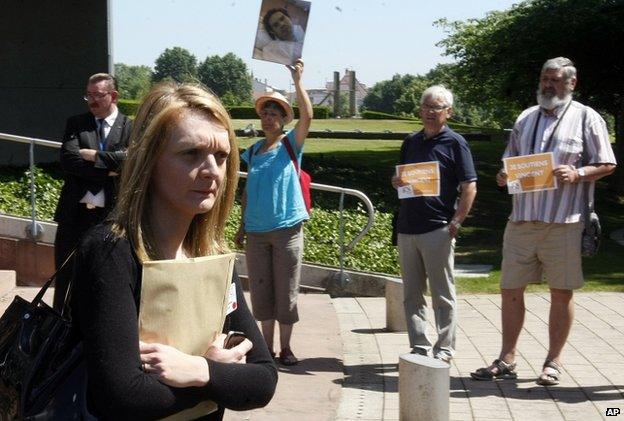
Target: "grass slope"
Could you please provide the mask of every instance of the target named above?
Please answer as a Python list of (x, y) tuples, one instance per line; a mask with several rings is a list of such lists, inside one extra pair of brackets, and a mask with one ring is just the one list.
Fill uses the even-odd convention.
[[(311, 173), (315, 182), (357, 189), (367, 194), (376, 207), (376, 222), (371, 232), (345, 259), (345, 265), (350, 268), (394, 274), (399, 274), (396, 249), (390, 245), (390, 224), (392, 212), (397, 208), (398, 201), (389, 181), (398, 157), (401, 141), (338, 139), (307, 139), (303, 167)], [(494, 176), (500, 165), (500, 159), (505, 143), (498, 141), (476, 141), (470, 143), (479, 177), (477, 198), (472, 212), (461, 231), (456, 250), (456, 263), (480, 263), (494, 265), (494, 271), (486, 279), (457, 279), (459, 292), (497, 292), (500, 273), (502, 234), (510, 209), (510, 196), (496, 188)], [(600, 182), (597, 188), (597, 208), (605, 233), (603, 245), (597, 257), (583, 261), (587, 290), (624, 291), (624, 269), (620, 262), (623, 250), (621, 246), (608, 238), (609, 233), (624, 226), (623, 201), (607, 190), (606, 183)], [(313, 192), (315, 206), (312, 220), (305, 225), (306, 235), (305, 260), (334, 265), (338, 265), (339, 198), (337, 194)], [(0, 212), (25, 216), (29, 215), (28, 180), (23, 169), (0, 167)], [(41, 219), (51, 219), (62, 181), (58, 166), (49, 166), (37, 171), (37, 192), (38, 214)], [(365, 212), (355, 199), (347, 197), (345, 201), (346, 212), (345, 227), (347, 242), (356, 235), (366, 222)], [(228, 237), (232, 239), (241, 215), (238, 205), (234, 210), (227, 229)], [(406, 122), (374, 120), (368, 130), (377, 130), (390, 124), (399, 127)], [(356, 128), (363, 120), (333, 120), (339, 124), (351, 123), (350, 128)], [(242, 149), (255, 140), (242, 138), (238, 141)], [(543, 284), (530, 289), (546, 289)], [(314, 123), (322, 124), (329, 120)]]

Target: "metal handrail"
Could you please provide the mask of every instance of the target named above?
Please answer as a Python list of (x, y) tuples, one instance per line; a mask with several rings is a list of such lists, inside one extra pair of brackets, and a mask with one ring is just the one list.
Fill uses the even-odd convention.
[[(340, 221), (341, 225), (340, 230), (341, 242), (340, 265), (342, 275), (344, 254), (352, 250), (355, 246), (368, 232), (374, 223), (374, 210), (371, 200), (362, 192), (354, 189), (350, 189), (317, 183), (311, 183), (311, 188), (317, 190), (332, 192), (340, 194), (339, 211), (340, 209)], [(30, 144), (29, 159), (30, 163), (31, 201), (31, 215), (32, 225), (27, 228), (28, 234), (32, 238), (37, 238), (42, 234), (43, 228), (36, 221), (35, 186), (34, 177), (34, 145), (59, 149), (63, 143), (49, 140), (14, 135), (5, 133), (0, 133), (0, 140), (5, 140), (14, 142)], [(343, 239), (343, 209), (344, 195), (349, 195), (354, 196), (361, 200), (367, 208), (368, 216), (368, 222), (358, 235), (345, 246)], [(241, 177), (246, 178), (247, 173), (239, 171)]]
[(40, 146), (55, 148), (60, 149), (62, 144), (61, 142), (47, 140), (35, 138), (13, 135), (4, 133), (0, 133), (0, 140), (6, 140), (15, 142), (20, 143), (32, 144)]
[(26, 228), (26, 232), (27, 236), (33, 239), (37, 239), (41, 237), (43, 233), (43, 228), (41, 224), (37, 222), (36, 215), (35, 177), (34, 149), (35, 145), (54, 148), (61, 148), (61, 142), (47, 140), (29, 137), (20, 136), (4, 133), (0, 133), (0, 139), (20, 143), (29, 144), (29, 156), (30, 188), (31, 210), (31, 223)]
[[(354, 196), (361, 200), (367, 208), (368, 216), (368, 221), (366, 225), (362, 230), (349, 244), (345, 246), (345, 251), (351, 251), (355, 246), (368, 232), (372, 226), (375, 218), (373, 205), (369, 198), (362, 192), (358, 190), (345, 188), (317, 183), (311, 183), (310, 186), (312, 189), (326, 191), (341, 194), (341, 201), (345, 194)], [(240, 177), (246, 178), (248, 173), (240, 171), (238, 173)], [(341, 214), (343, 210), (341, 204), (340, 208)]]
[[(359, 241), (368, 233), (374, 222), (374, 211), (372, 203), (368, 197), (362, 192), (357, 190), (322, 184), (316, 183), (311, 183), (310, 186), (313, 189), (326, 191), (340, 194), (339, 205), (340, 216), (339, 225), (339, 240), (340, 246), (339, 267), (340, 271), (337, 273), (337, 277), (331, 278), (330, 283), (336, 284), (341, 288), (345, 286), (350, 280), (344, 271), (344, 258), (346, 253), (352, 250)], [(351, 195), (360, 199), (366, 206), (368, 213), (368, 221), (366, 225), (361, 231), (348, 245), (344, 246), (344, 198), (345, 194)], [(240, 171), (238, 173), (240, 177), (247, 178), (247, 173)]]

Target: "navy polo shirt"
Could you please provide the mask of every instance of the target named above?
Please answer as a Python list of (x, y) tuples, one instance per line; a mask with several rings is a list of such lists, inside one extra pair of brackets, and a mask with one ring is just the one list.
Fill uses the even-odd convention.
[(435, 230), (449, 223), (454, 214), (459, 193), (458, 189), (460, 183), (475, 181), (477, 177), (472, 156), (467, 142), (462, 136), (445, 126), (439, 134), (429, 139), (425, 139), (424, 131), (410, 134), (402, 144), (399, 164), (406, 164), (433, 161), (439, 162), (440, 176), (440, 196), (436, 197), (431, 196), (410, 198), (401, 200), (398, 221), (398, 233), (407, 234), (421, 234)]

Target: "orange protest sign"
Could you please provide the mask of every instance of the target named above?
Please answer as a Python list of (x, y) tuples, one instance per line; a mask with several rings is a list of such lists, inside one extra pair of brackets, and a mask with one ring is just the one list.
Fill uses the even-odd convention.
[(555, 189), (557, 188), (557, 180), (553, 173), (554, 165), (553, 152), (544, 153), (513, 157), (503, 158), (504, 167), (508, 177), (507, 183), (509, 194), (514, 194)]
[(403, 182), (407, 184), (398, 188), (398, 197), (401, 199), (424, 196), (439, 196), (440, 192), (440, 177), (439, 162), (435, 161), (400, 165), (396, 165), (396, 174)]

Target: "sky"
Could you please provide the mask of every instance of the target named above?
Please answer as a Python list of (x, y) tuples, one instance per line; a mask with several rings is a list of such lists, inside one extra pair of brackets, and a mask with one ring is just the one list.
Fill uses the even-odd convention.
[[(333, 80), (333, 71), (340, 71), (341, 78), (346, 69), (355, 70), (357, 79), (369, 87), (380, 81), (389, 79), (395, 74), (423, 74), (440, 63), (454, 62), (436, 44), (445, 37), (444, 29), (433, 24), (443, 17), (451, 21), (483, 17), (490, 11), (508, 9), (520, 0), (446, 0), (442, 1), (404, 0), (312, 0), (311, 8), (303, 51), (305, 66), (303, 81), (306, 88), (325, 88), (325, 83)], [(201, 62), (208, 56), (221, 55), (232, 52), (244, 60), (253, 76), (279, 89), (292, 90), (289, 70), (282, 65), (251, 59), (256, 32), (261, 0), (110, 0), (111, 8), (112, 46), (113, 62), (134, 65), (147, 65), (153, 68), (155, 60), (165, 49), (177, 46), (187, 49)]]

